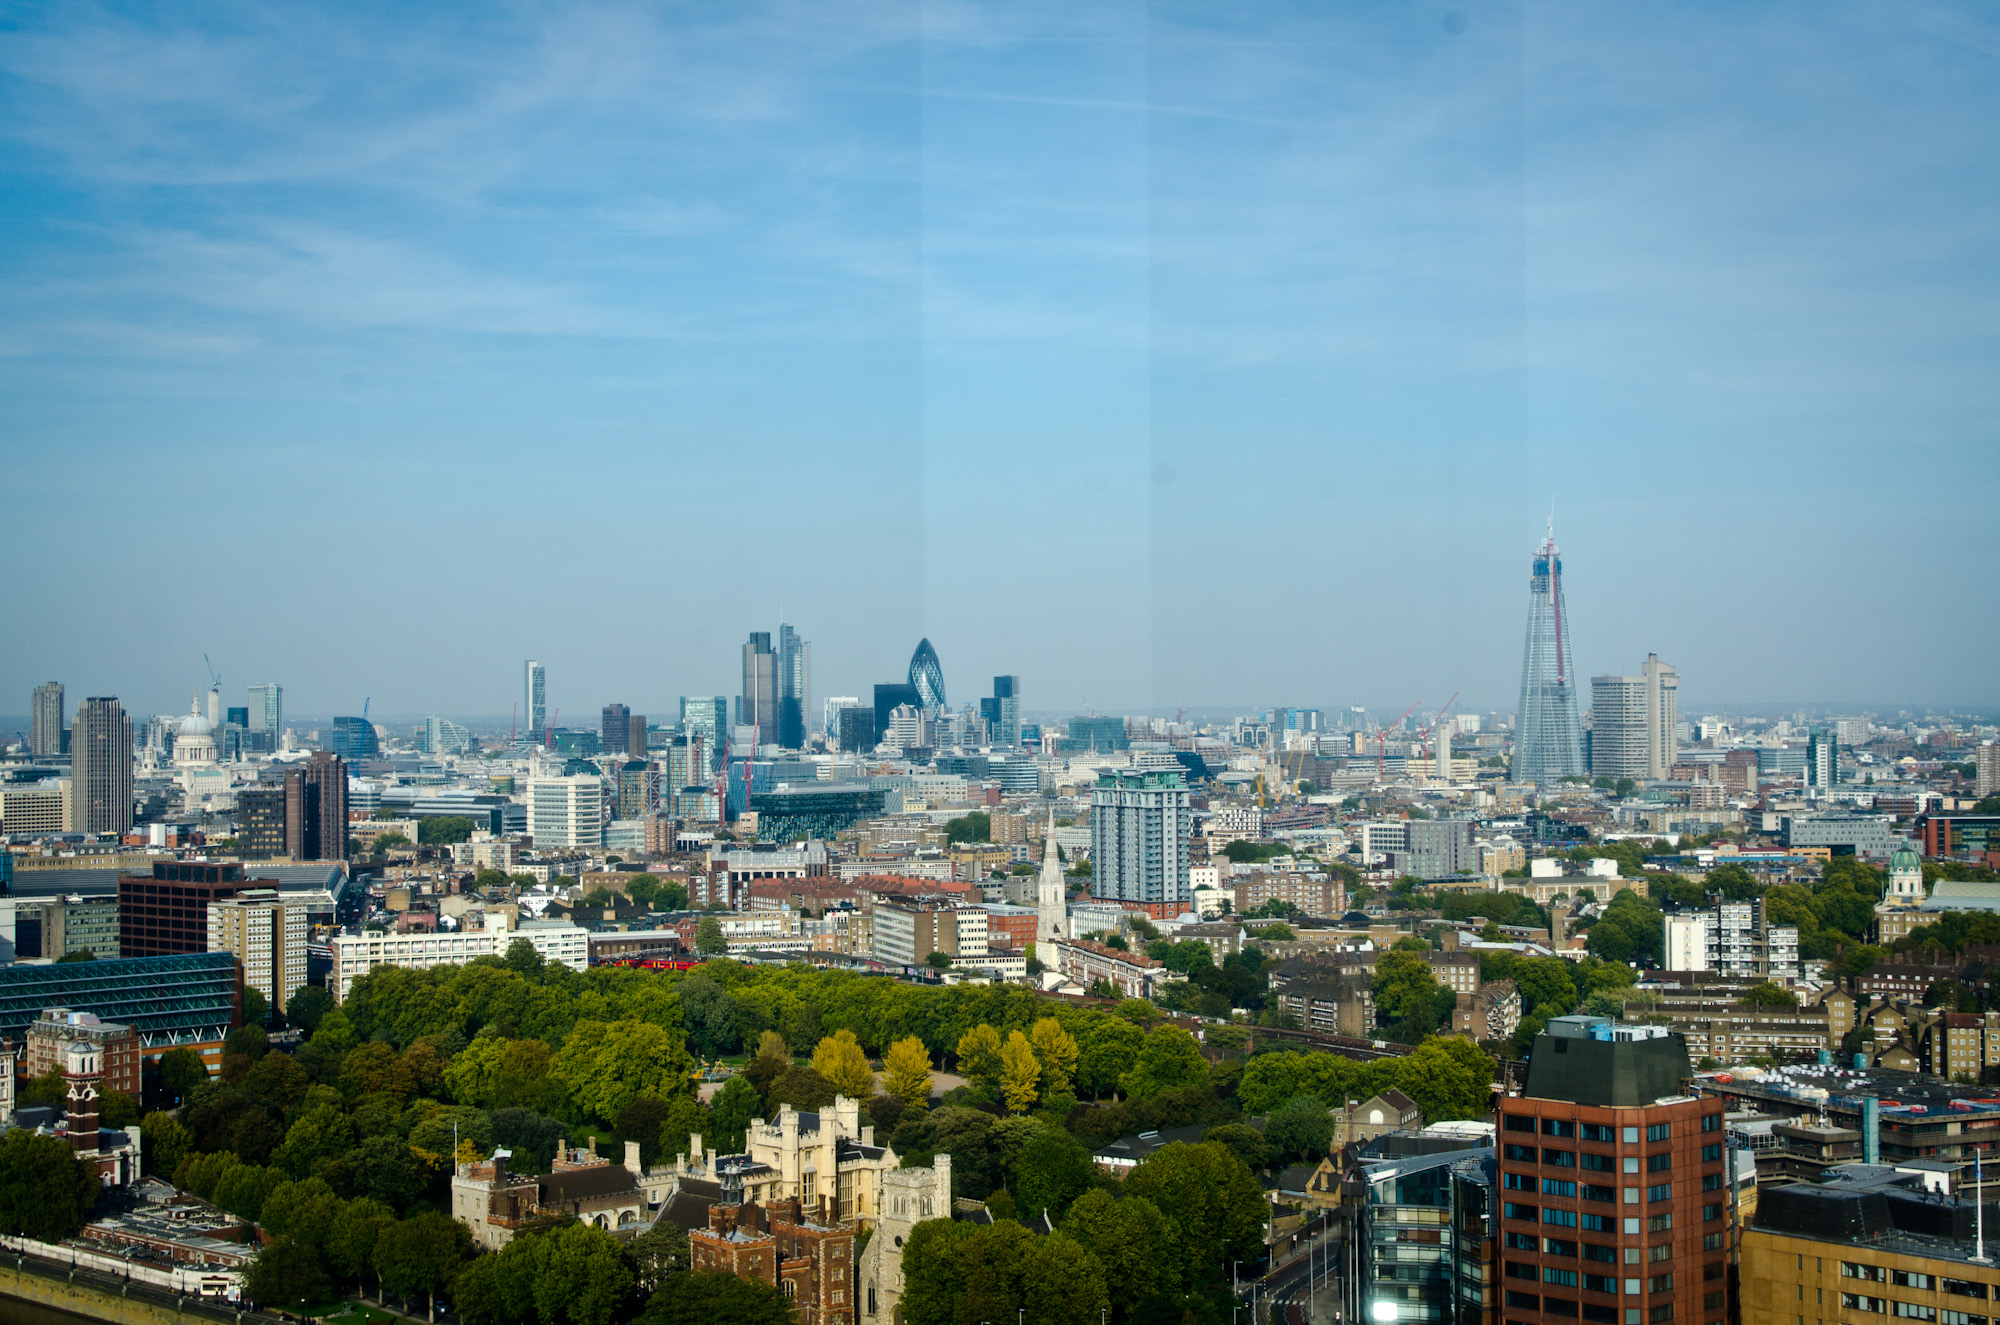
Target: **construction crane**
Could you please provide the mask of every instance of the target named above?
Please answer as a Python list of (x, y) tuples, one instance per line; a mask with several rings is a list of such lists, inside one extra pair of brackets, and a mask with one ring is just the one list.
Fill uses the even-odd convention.
[(203, 653), (205, 668), (211, 673), (211, 689), (219, 691), (220, 681), (220, 676), (213, 667), (208, 654)]
[(1455, 692), (1452, 696), (1433, 718), (1430, 724), (1422, 730), (1422, 749), (1424, 757), (1428, 758), (1431, 752), (1431, 737), (1443, 723), (1446, 715), (1454, 703), (1460, 692)]
[(365, 697), (363, 709), (361, 716), (363, 722), (367, 724), (370, 703), (372, 702), (372, 697)]
[(1378, 728), (1376, 735), (1378, 758), (1378, 783), (1385, 781), (1385, 744), (1387, 731), (1399, 727), (1420, 706), (1420, 702), (1412, 704), (1389, 728)]

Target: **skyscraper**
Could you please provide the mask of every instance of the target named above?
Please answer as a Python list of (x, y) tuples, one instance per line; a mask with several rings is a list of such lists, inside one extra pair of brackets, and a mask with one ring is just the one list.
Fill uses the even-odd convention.
[(37, 758), (52, 758), (62, 754), (62, 741), (64, 698), (64, 688), (61, 683), (53, 681), (36, 687), (32, 695), (32, 707), (30, 753)]
[(680, 728), (683, 735), (700, 735), (708, 760), (708, 771), (711, 775), (718, 768), (722, 744), (728, 733), (728, 702), (724, 696), (705, 697), (684, 697), (680, 701)]
[(738, 699), (737, 726), (756, 728), (756, 745), (774, 744), (778, 737), (776, 700), (777, 662), (769, 632), (751, 632), (742, 650), (742, 686)]
[(1677, 759), (1677, 707), (1678, 673), (1674, 666), (1660, 662), (1656, 654), (1649, 654), (1641, 669), (1645, 680), (1645, 703), (1648, 764), (1646, 776), (1655, 780), (1666, 779)]
[(371, 721), (359, 716), (336, 716), (332, 722), (331, 734), (324, 749), (349, 761), (380, 758), (380, 740)]
[(115, 697), (89, 697), (77, 709), (72, 732), (71, 760), (75, 830), (85, 833), (124, 833), (132, 826), (133, 792), (133, 748), (131, 720)]
[(315, 751), (307, 762), (288, 771), (285, 780), (285, 855), (297, 861), (345, 859), (347, 838), (347, 761), (339, 754), (325, 750)]
[(921, 639), (912, 656), (908, 671), (908, 683), (917, 692), (919, 708), (943, 708), (947, 703), (945, 685), (939, 658), (928, 637)]
[(1592, 678), (1592, 716), (1589, 769), (1593, 776), (1638, 779), (1647, 775), (1645, 677), (1602, 674)]
[(1092, 834), (1092, 894), (1099, 899), (1159, 907), (1163, 916), (1171, 908), (1186, 909), (1191, 903), (1189, 852), (1192, 819), (1190, 795), (1181, 770), (1141, 769), (1102, 772), (1092, 795), (1090, 827)]
[(1547, 784), (1584, 773), (1567, 609), (1562, 584), (1562, 564), (1551, 526), (1549, 534), (1537, 550), (1531, 564), (1530, 601), (1511, 780), (1517, 783)]
[(628, 749), (631, 713), (628, 706), (615, 702), (604, 705), (601, 711), (601, 725), (600, 750), (607, 756), (613, 756)]
[(531, 743), (539, 743), (543, 737), (547, 713), (546, 668), (536, 660), (529, 660), (524, 663), (524, 692), (523, 715), (527, 724), (527, 734)]
[(278, 749), (282, 725), (282, 686), (275, 682), (248, 687), (247, 744), (253, 750), (266, 753), (274, 752)]
[(993, 695), (980, 701), (981, 715), (989, 724), (991, 744), (995, 747), (1012, 747), (1020, 744), (1021, 734), (1020, 703), (1020, 680), (1018, 676), (1006, 675), (994, 677)]
[(806, 717), (810, 701), (811, 667), (811, 644), (801, 638), (790, 625), (780, 624), (776, 666), (778, 714), (777, 743), (787, 749), (803, 749), (806, 739)]
[(1808, 788), (1817, 796), (1823, 798), (1831, 796), (1839, 783), (1837, 736), (1835, 729), (1825, 726), (1813, 726), (1810, 731), (1806, 754), (1806, 780)]

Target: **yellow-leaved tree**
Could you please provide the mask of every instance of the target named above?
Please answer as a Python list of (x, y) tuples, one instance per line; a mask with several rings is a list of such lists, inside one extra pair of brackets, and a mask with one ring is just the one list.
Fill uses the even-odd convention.
[(839, 1095), (865, 1102), (874, 1094), (875, 1077), (853, 1032), (845, 1027), (820, 1040), (814, 1050), (811, 1062), (813, 1069), (833, 1087)]
[(1080, 1050), (1075, 1040), (1053, 1016), (1035, 1021), (1030, 1033), (1030, 1041), (1041, 1068), (1041, 1082), (1043, 1099), (1070, 1092)]
[(1016, 1030), (1011, 1032), (1001, 1050), (1001, 1088), (1009, 1113), (1024, 1113), (1034, 1104), (1037, 1098), (1041, 1067), (1027, 1036)]
[(908, 1036), (892, 1043), (884, 1055), (883, 1064), (886, 1093), (901, 1099), (911, 1110), (928, 1108), (932, 1082), (930, 1057), (921, 1038)]
[(960, 1072), (973, 1083), (986, 1087), (997, 1085), (1000, 1076), (1002, 1043), (999, 1034), (991, 1025), (981, 1023), (965, 1033), (956, 1046)]

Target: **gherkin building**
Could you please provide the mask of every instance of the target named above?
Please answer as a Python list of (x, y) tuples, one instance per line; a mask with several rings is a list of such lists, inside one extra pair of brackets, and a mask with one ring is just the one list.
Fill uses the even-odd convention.
[(912, 657), (908, 671), (908, 682), (918, 692), (920, 708), (943, 708), (946, 704), (946, 690), (940, 661), (930, 641), (926, 637), (920, 641)]

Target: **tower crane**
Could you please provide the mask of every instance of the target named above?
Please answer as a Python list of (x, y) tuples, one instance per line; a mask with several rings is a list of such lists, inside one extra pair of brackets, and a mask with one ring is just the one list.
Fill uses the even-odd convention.
[(1376, 735), (1378, 759), (1378, 783), (1385, 781), (1385, 744), (1387, 731), (1401, 725), (1420, 705), (1420, 701), (1412, 704), (1389, 728), (1378, 728)]
[(1423, 745), (1422, 749), (1424, 757), (1428, 758), (1431, 752), (1431, 737), (1443, 723), (1446, 715), (1456, 700), (1460, 692), (1455, 692), (1452, 696), (1433, 718), (1430, 724), (1423, 729), (1422, 736)]

